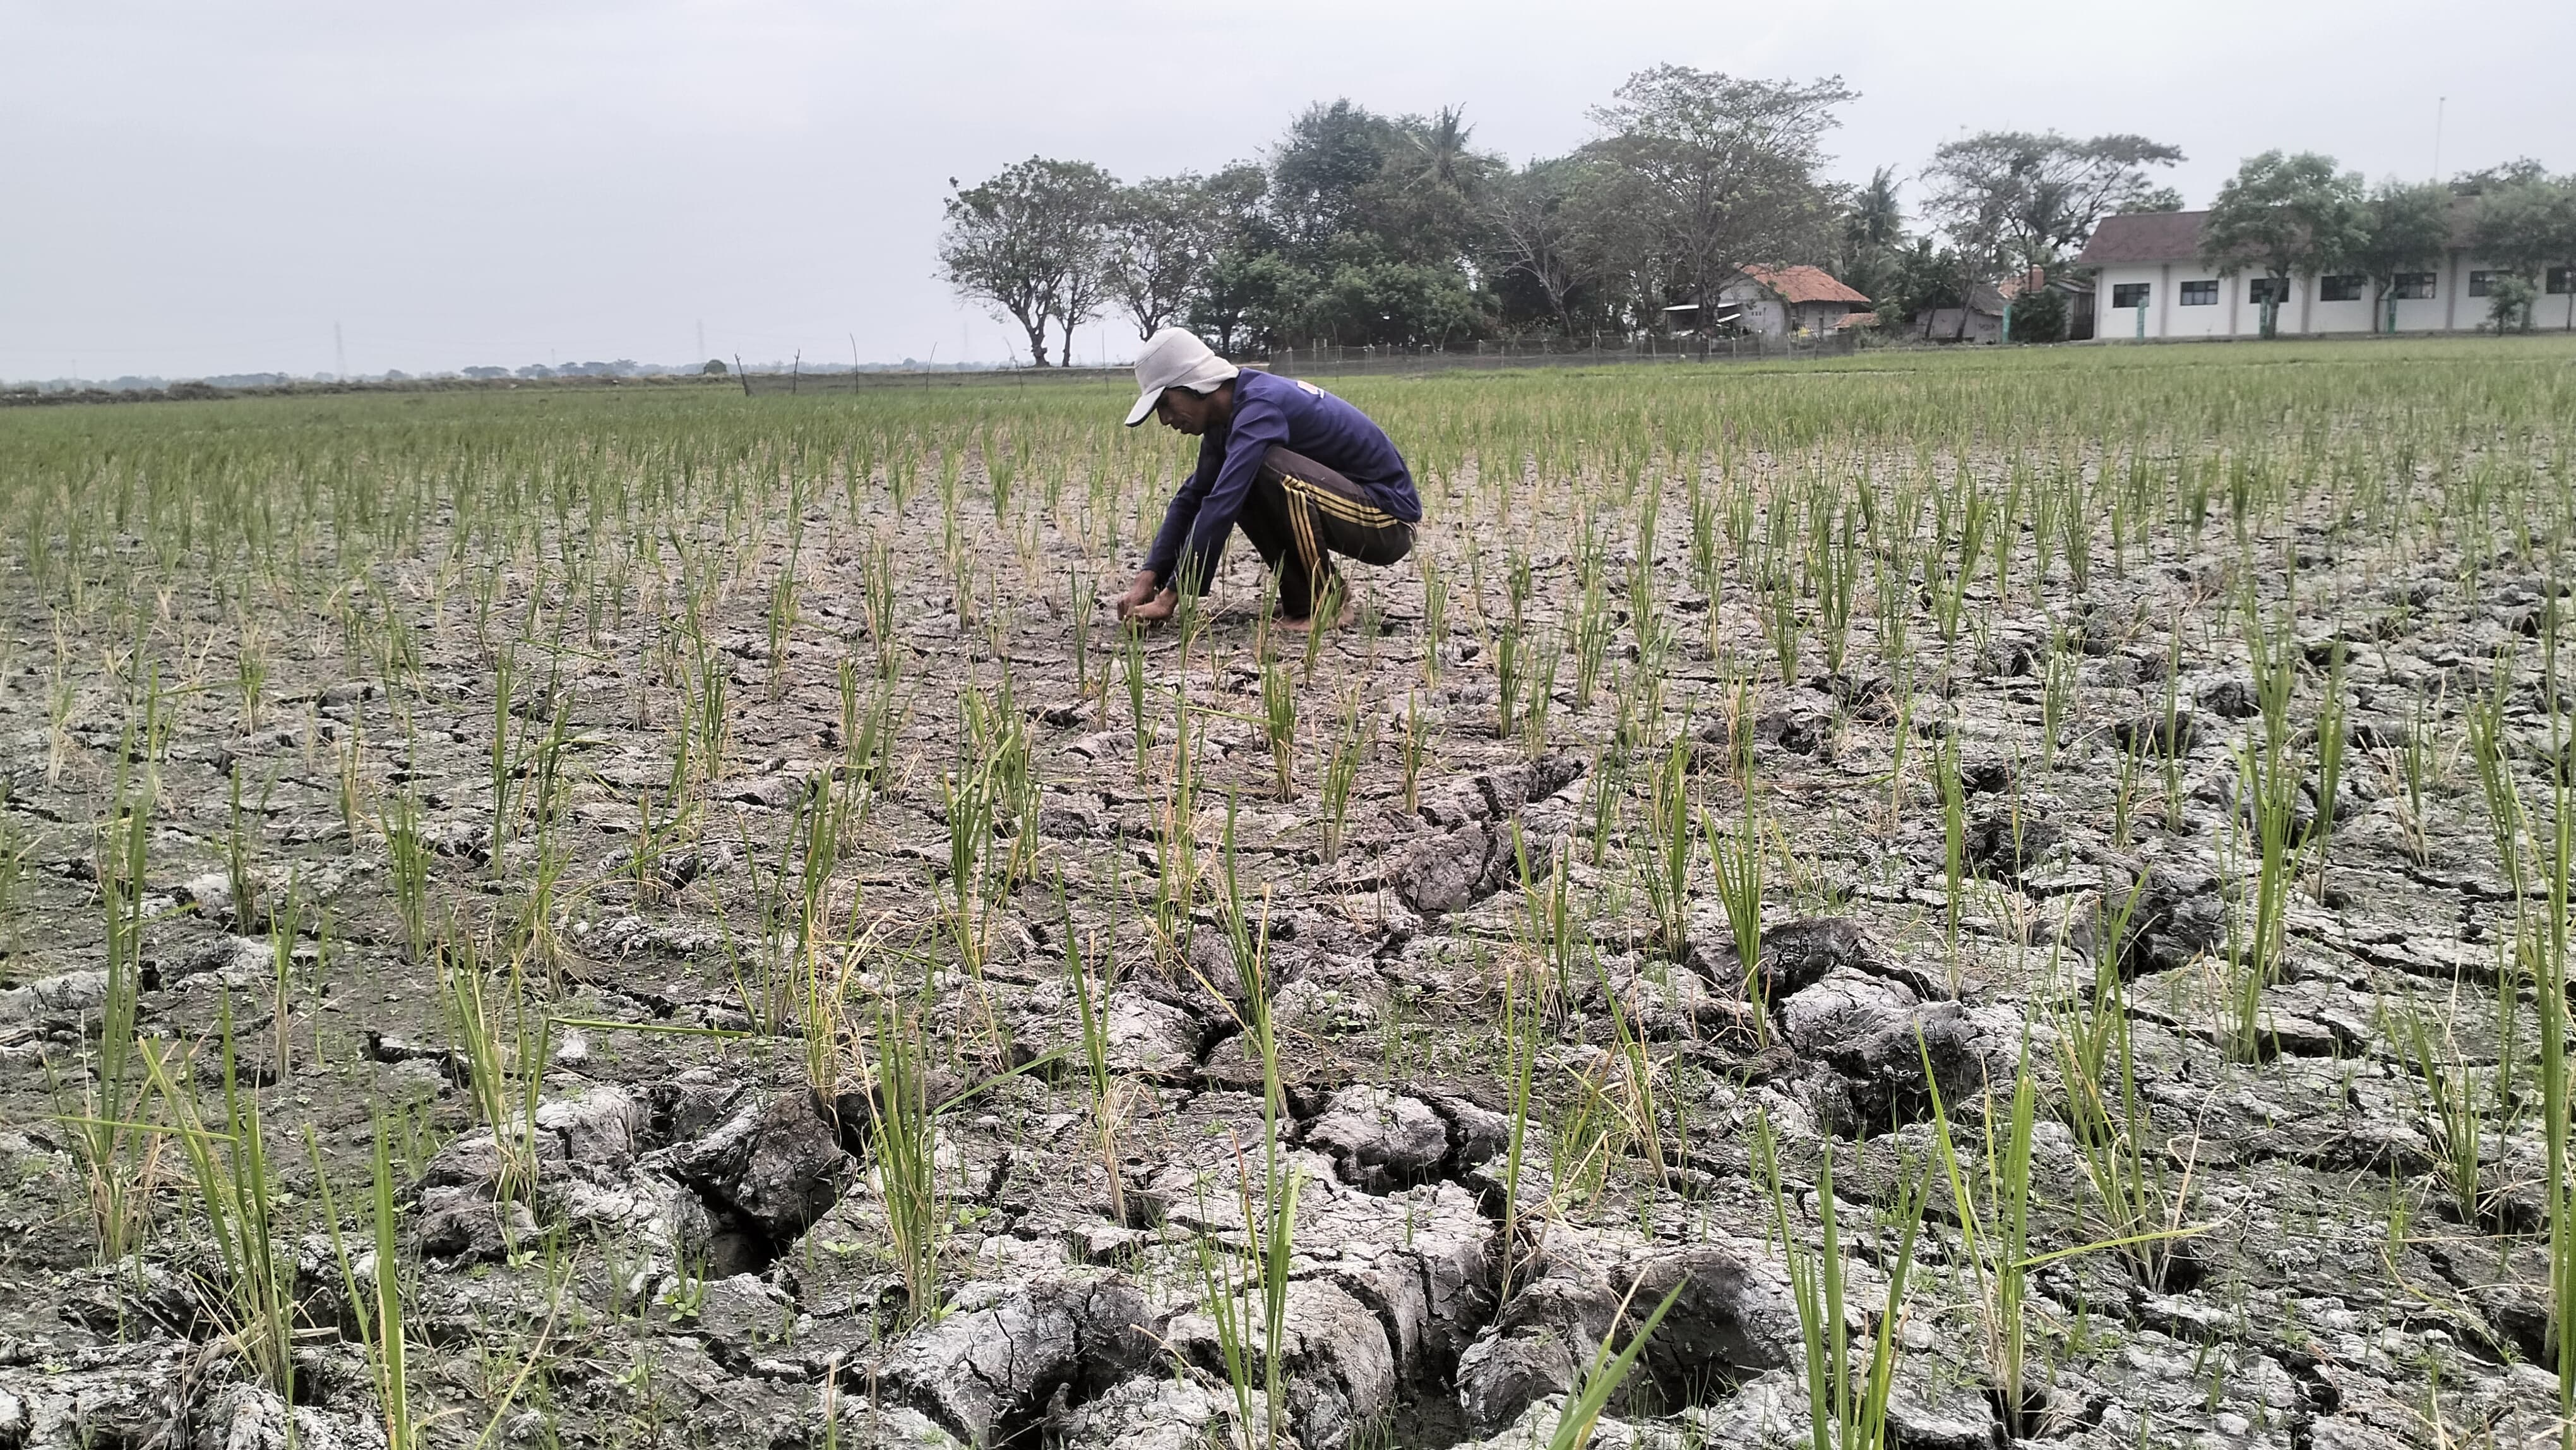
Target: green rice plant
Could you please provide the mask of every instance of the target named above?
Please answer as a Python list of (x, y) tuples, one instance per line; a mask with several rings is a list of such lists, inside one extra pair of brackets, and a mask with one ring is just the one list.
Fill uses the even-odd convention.
[(126, 766), (119, 764), (116, 808), (101, 842), (98, 873), (104, 925), (103, 984), (98, 1043), (82, 1088), (80, 1113), (65, 1115), (82, 1172), (98, 1261), (111, 1264), (141, 1246), (148, 1232), (163, 1140), (146, 1117), (153, 1092), (138, 1035), (151, 800), (128, 779)]
[(2430, 1124), (2439, 1177), (2450, 1192), (2462, 1223), (2474, 1226), (2481, 1222), (2484, 1191), (2481, 1178), (2485, 1143), (2482, 1106), (2471, 1069), (2462, 1057), (2454, 1031), (2458, 1008), (2459, 984), (2455, 979), (2450, 1002), (2438, 1020), (2409, 995), (2392, 1014), (2385, 1027), (2410, 1058), (2417, 1074), (2417, 1102)]
[(1093, 693), (1090, 641), (1093, 615), (1091, 604), (1094, 594), (1092, 585), (1079, 569), (1068, 569), (1068, 617), (1070, 629), (1070, 647), (1078, 701), (1088, 701)]
[(1574, 635), (1575, 643), (1574, 706), (1579, 711), (1589, 709), (1600, 680), (1614, 628), (1598, 572), (1585, 583), (1580, 599)]
[(1596, 952), (1591, 963), (1612, 1023), (1612, 1059), (1620, 1068), (1623, 1090), (1616, 1105), (1616, 1115), (1624, 1127), (1628, 1143), (1644, 1157), (1658, 1187), (1671, 1186), (1655, 1089), (1655, 1065)]
[(1311, 679), (1327, 634), (1338, 626), (1347, 599), (1346, 584), (1337, 572), (1328, 581), (1320, 597), (1315, 600), (1305, 633), (1300, 677)]
[(2324, 693), (2315, 720), (2317, 743), (2317, 811), (2307, 847), (2316, 857), (2315, 895), (2322, 900), (2341, 791), (2343, 767), (2348, 739), (2346, 676), (2347, 651), (2343, 639), (2332, 640)]
[(1639, 874), (1656, 927), (1659, 947), (1677, 961), (1686, 953), (1689, 904), (1688, 890), (1693, 854), (1694, 830), (1687, 774), (1687, 742), (1676, 740), (1653, 780), (1649, 836)]
[(1935, 780), (1942, 804), (1945, 884), (1944, 919), (1946, 948), (1955, 959), (1966, 870), (1964, 790), (1959, 761), (1959, 746), (1955, 727), (1943, 734), (1940, 748), (1935, 755)]
[[(1224, 923), (1241, 988), (1242, 1009), (1202, 975), (1199, 984), (1232, 1011), (1263, 1074), (1263, 1138), (1260, 1205), (1253, 1198), (1254, 1171), (1239, 1141), (1235, 1143), (1237, 1195), (1242, 1237), (1239, 1255), (1199, 1239), (1204, 1309), (1218, 1328), (1221, 1357), (1247, 1441), (1255, 1421), (1251, 1401), (1256, 1348), (1268, 1444), (1279, 1444), (1286, 1335), (1285, 1320), (1302, 1173), (1281, 1159), (1280, 1120), (1286, 1109), (1267, 973), (1268, 915), (1256, 922), (1249, 916), (1242, 892), (1235, 842), (1233, 802), (1229, 800), (1221, 866), (1225, 892)], [(1258, 1339), (1255, 1343), (1252, 1305), (1259, 1301)]]
[(2041, 741), (2043, 770), (2054, 770), (2061, 736), (2072, 708), (2080, 657), (2061, 633), (2052, 633), (2049, 657), (2044, 668)]
[(1863, 554), (1855, 542), (1852, 510), (1841, 511), (1835, 531), (1818, 535), (1821, 569), (1811, 581), (1818, 601), (1820, 635), (1829, 672), (1841, 673), (1848, 652), (1850, 627)]
[(2036, 1117), (2037, 1079), (2030, 1066), (2027, 1033), (2016, 1066), (2012, 1095), (2004, 1117), (2000, 1157), (1995, 1139), (1996, 1114), (1990, 1086), (1984, 1116), (1987, 1125), (1982, 1159), (1964, 1173), (1928, 1047), (1917, 1035), (1931, 1096), (1935, 1143), (1978, 1297), (1986, 1365), (2008, 1435), (2018, 1440), (2036, 1432), (2029, 1395), (2027, 1302), (2029, 1272), (2048, 1263), (2117, 1246), (2099, 1241), (2036, 1255), (2030, 1254), (2031, 1164)]
[(1149, 779), (1151, 766), (1152, 725), (1144, 713), (1148, 681), (1143, 652), (1143, 637), (1141, 631), (1129, 630), (1123, 642), (1121, 660), (1123, 681), (1127, 696), (1135, 750), (1135, 779), (1140, 785)]
[(1437, 685), (1442, 653), (1448, 638), (1449, 587), (1446, 578), (1426, 553), (1416, 553), (1415, 558), (1423, 592), (1423, 681), (1425, 685)]
[(2474, 697), (2465, 713), (2469, 750), (2485, 802), (2499, 867), (2512, 894), (2519, 900), (2525, 890), (2522, 842), (2528, 824), (2507, 756), (2506, 714), (2512, 675), (2510, 655), (2498, 653), (2492, 688)]
[(1918, 1173), (1900, 1183), (1891, 1216), (1899, 1240), (1892, 1255), (1879, 1260), (1887, 1268), (1888, 1288), (1863, 1361), (1845, 1335), (1845, 1260), (1834, 1193), (1831, 1141), (1820, 1161), (1816, 1186), (1821, 1244), (1811, 1251), (1798, 1241), (1791, 1223), (1789, 1190), (1782, 1179), (1775, 1136), (1766, 1117), (1757, 1119), (1756, 1157), (1764, 1172), (1776, 1231), (1785, 1254), (1804, 1344), (1803, 1364), (1813, 1450), (1893, 1450), (1896, 1441), (1886, 1415), (1914, 1250), (1928, 1199), (1926, 1175)]
[[(307, 1128), (307, 1149), (348, 1304), (355, 1315), (381, 1413), (387, 1450), (414, 1450), (416, 1428), (410, 1406), (399, 1215), (395, 1205), (395, 1160), (386, 1120), (380, 1111), (375, 1119), (371, 1169), (372, 1260), (362, 1288), (357, 1266), (344, 1235), (317, 1140)], [(609, 1277), (613, 1286), (623, 1277), (612, 1270)]]
[(1713, 869), (1717, 892), (1726, 914), (1758, 1044), (1768, 1047), (1767, 995), (1761, 974), (1762, 906), (1764, 887), (1764, 844), (1752, 794), (1747, 793), (1740, 825), (1731, 843), (1704, 811), (1700, 818)]
[(1328, 863), (1339, 859), (1350, 799), (1364, 751), (1358, 725), (1359, 698), (1356, 691), (1345, 699), (1340, 730), (1321, 782), (1323, 857)]
[(458, 936), (440, 943), (436, 961), (451, 1034), (466, 1071), (468, 1095), (484, 1125), (492, 1132), (502, 1168), (494, 1188), (496, 1200), (507, 1201), (533, 1191), (541, 1173), (535, 1117), (541, 1098), (542, 1080), (551, 1051), (553, 1022), (549, 1014), (529, 1011), (519, 960), (512, 958), (497, 1002), (472, 940)]
[(1116, 988), (1115, 957), (1103, 955), (1101, 985), (1093, 988), (1084, 940), (1071, 917), (1063, 878), (1059, 872), (1057, 879), (1058, 911), (1065, 944), (1064, 974), (1076, 1001), (1085, 1071), (1091, 1092), (1094, 1128), (1105, 1177), (1112, 1220), (1124, 1225), (1128, 1220), (1124, 1178), (1118, 1145), (1124, 1117), (1124, 1085), (1116, 1075), (1109, 1054), (1107, 1000)]
[(984, 763), (960, 760), (956, 769), (942, 781), (949, 834), (949, 898), (943, 915), (958, 962), (972, 976), (980, 978), (984, 962), (991, 902), (987, 878), (996, 811), (994, 776)]
[(899, 628), (896, 615), (897, 568), (891, 541), (880, 536), (862, 557), (861, 584), (866, 627), (879, 655), (881, 670), (890, 670), (899, 642)]
[(939, 1179), (936, 1152), (936, 1105), (929, 1096), (927, 1042), (922, 1022), (887, 995), (875, 1009), (875, 1083), (868, 1100), (872, 1118), (873, 1174), (881, 1197), (898, 1274), (905, 1290), (909, 1317), (916, 1322), (935, 1317), (939, 1303), (939, 1259), (949, 1226), (948, 1201)]
[(1627, 795), (1627, 756), (1614, 740), (1606, 739), (1596, 743), (1589, 772), (1590, 836), (1590, 864), (1597, 869), (1604, 862), (1610, 840), (1622, 824), (1624, 803)]
[(1422, 759), (1430, 750), (1430, 725), (1422, 717), (1422, 711), (1411, 690), (1404, 692), (1404, 813), (1407, 817), (1422, 808)]
[(1521, 727), (1525, 752), (1534, 760), (1546, 752), (1550, 742), (1548, 723), (1564, 651), (1564, 643), (1561, 634), (1551, 632), (1543, 636), (1546, 642), (1543, 649), (1534, 641), (1527, 648), (1530, 666), (1526, 672), (1527, 700), (1520, 713)]
[(843, 771), (854, 781), (872, 788), (883, 784), (891, 770), (893, 749), (904, 720), (896, 699), (897, 675), (891, 668), (879, 670), (872, 685), (863, 688), (855, 659), (843, 658), (836, 670), (842, 722)]
[(1764, 608), (1761, 616), (1767, 637), (1777, 658), (1782, 685), (1793, 687), (1799, 683), (1799, 668), (1801, 628), (1795, 589), (1786, 572), (1766, 576), (1761, 586)]
[(1521, 700), (1528, 648), (1519, 623), (1513, 620), (1496, 633), (1493, 652), (1496, 684), (1496, 738), (1507, 740), (1513, 738)]
[(1295, 683), (1279, 660), (1274, 658), (1264, 662), (1261, 677), (1261, 693), (1264, 728), (1273, 760), (1277, 798), (1284, 801), (1295, 799), (1294, 771), (1297, 739), (1297, 695)]
[(1509, 1303), (1517, 1275), (1535, 1249), (1524, 1249), (1520, 1185), (1526, 1168), (1528, 1118), (1546, 1008), (1542, 993), (1527, 984), (1523, 974), (1507, 973), (1501, 1039), (1506, 1055), (1504, 1076), (1509, 1127), (1504, 1155), (1502, 1223), (1498, 1241), (1502, 1251), (1495, 1301), (1498, 1306)]
[(2187, 1151), (2178, 1173), (2168, 1167), (2166, 1142), (2155, 1129), (2139, 1085), (2126, 1005), (2117, 972), (2117, 945), (2136, 899), (2135, 891), (2109, 931), (2091, 1004), (2061, 1007), (2057, 1033), (2061, 1075), (2067, 1089), (2064, 1111), (2107, 1241), (2117, 1246), (2142, 1285), (2161, 1292), (2178, 1260), (2177, 1242), (2196, 1231), (2185, 1224), (2197, 1151)]
[[(2562, 1443), (2576, 1436), (2576, 1190), (2568, 1183), (2568, 1144), (2571, 1102), (2565, 1043), (2569, 1025), (2570, 875), (2576, 872), (2576, 786), (2561, 769), (2552, 782), (2552, 819), (2547, 866), (2546, 921), (2534, 974), (2545, 1167), (2543, 1198), (2549, 1227), (2550, 1351), (2557, 1374)], [(2569, 742), (2554, 683), (2549, 691), (2552, 759), (2564, 761)], [(2556, 610), (2550, 610), (2544, 629), (2547, 679), (2555, 679)]]
[(190, 1161), (195, 1198), (216, 1247), (221, 1274), (222, 1316), (230, 1342), (259, 1379), (291, 1405), (295, 1394), (294, 1330), (296, 1261), (292, 1252), (279, 1253), (274, 1220), (277, 1199), (266, 1157), (258, 1100), (239, 1083), (231, 1006), (228, 992), (219, 1006), (219, 1047), (224, 1116), (220, 1126), (209, 1127), (199, 1112), (187, 1080), (187, 1052), (146, 1041), (139, 1050), (149, 1079), (169, 1111), (171, 1130)]
[[(1669, 1309), (1687, 1285), (1686, 1280), (1673, 1286), (1633, 1332), (1627, 1343), (1614, 1357), (1605, 1338), (1580, 1376), (1577, 1392), (1560, 1413), (1547, 1450), (1586, 1450), (1602, 1414), (1626, 1380)], [(1612, 1317), (1613, 1328), (1626, 1320), (1629, 1301), (1635, 1290), (1634, 1284)]]

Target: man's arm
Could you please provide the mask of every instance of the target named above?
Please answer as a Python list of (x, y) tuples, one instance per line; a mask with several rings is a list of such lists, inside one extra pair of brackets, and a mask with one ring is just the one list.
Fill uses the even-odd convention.
[(1226, 451), (1203, 438), (1193, 473), (1174, 494), (1140, 571), (1150, 576), (1158, 588), (1172, 583), (1181, 548), (1202, 508)]
[(1204, 580), (1230, 532), (1271, 447), (1288, 441), (1287, 417), (1276, 406), (1242, 397), (1240, 391), (1221, 464), (1197, 503), (1184, 546), (1174, 560), (1173, 572), (1162, 576), (1167, 583), (1183, 570), (1196, 570), (1194, 577)]

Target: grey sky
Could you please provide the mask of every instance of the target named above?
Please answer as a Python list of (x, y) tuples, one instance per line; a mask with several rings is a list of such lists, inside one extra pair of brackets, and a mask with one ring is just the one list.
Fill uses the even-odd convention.
[[(2017, 5), (1643, 3), (1622, 5), (1315, 0), (1268, 5), (632, 3), (172, 4), (0, 3), (0, 377), (331, 370), (337, 321), (352, 372), (592, 359), (689, 360), (702, 322), (710, 354), (838, 360), (1000, 358), (1015, 334), (952, 298), (931, 272), (946, 178), (975, 180), (1032, 152), (1090, 159), (1129, 179), (1256, 155), (1307, 102), (1342, 95), (1390, 113), (1464, 104), (1478, 143), (1522, 160), (1585, 140), (1586, 112), (1632, 71), (1663, 60), (1768, 77), (1840, 74), (1862, 94), (1834, 139), (1837, 174), (1857, 179), (1882, 162), (1912, 173), (1939, 139), (1983, 127), (2144, 132), (2190, 153), (2175, 180), (2198, 206), (2243, 155), (2271, 147), (2324, 150), (2375, 177), (2433, 171), (2436, 96), (2449, 96), (2440, 164), (2460, 170), (2528, 154), (2576, 170), (2576, 4), (2507, 0), (2463, 10), (2416, 4), (2182, 3), (2037, 11)], [(1085, 330), (1080, 353), (1124, 357), (1132, 338), (1115, 321)]]

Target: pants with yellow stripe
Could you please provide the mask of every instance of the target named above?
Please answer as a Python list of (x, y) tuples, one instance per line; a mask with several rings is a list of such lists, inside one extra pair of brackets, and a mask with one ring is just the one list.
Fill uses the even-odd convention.
[(1336, 471), (1283, 447), (1269, 449), (1237, 519), (1239, 528), (1278, 578), (1280, 615), (1290, 618), (1309, 617), (1336, 578), (1333, 559), (1336, 554), (1370, 565), (1394, 564), (1410, 553), (1414, 527), (1375, 506), (1361, 488)]

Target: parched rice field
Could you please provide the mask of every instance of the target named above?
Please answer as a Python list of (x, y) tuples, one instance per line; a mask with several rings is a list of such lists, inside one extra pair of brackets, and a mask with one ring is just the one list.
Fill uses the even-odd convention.
[(2559, 660), (2576, 573), (2576, 341), (2547, 338), (1962, 353), (1335, 384), (1385, 425), (1416, 471), (1427, 513), (1412, 560), (1350, 573), (1358, 624), (1309, 639), (1272, 628), (1265, 575), (1239, 540), (1204, 605), (1141, 635), (1109, 615), (1195, 445), (1117, 424), (1131, 390), (1079, 381), (752, 397), (718, 386), (387, 393), (0, 412), (0, 1447), (1265, 1446), (2287, 1446), (2562, 1444), (2576, 1307), (2566, 1059), (2576, 700)]

